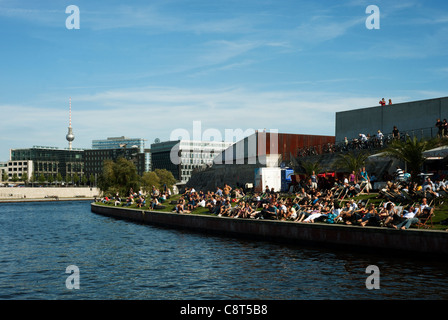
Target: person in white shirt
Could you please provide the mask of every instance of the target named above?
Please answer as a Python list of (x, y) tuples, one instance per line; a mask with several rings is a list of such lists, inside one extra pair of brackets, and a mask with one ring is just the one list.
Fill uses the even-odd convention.
[(427, 203), (427, 198), (423, 198), (422, 201), (422, 202), (418, 208), (418, 213), (421, 214), (425, 208), (429, 208), (429, 205)]
[(314, 220), (322, 216), (323, 215), (321, 211), (321, 206), (315, 205), (314, 209), (312, 210), (310, 214), (304, 221), (306, 223), (314, 223)]
[(434, 191), (434, 184), (428, 176), (425, 180), (425, 181), (422, 186), (423, 191), (424, 190), (429, 189), (432, 191)]
[(352, 198), (350, 201), (350, 206), (352, 211), (354, 211), (358, 209), (358, 205), (356, 203)]
[(419, 219), (417, 218), (418, 210), (413, 206), (412, 206), (407, 210), (405, 210), (403, 216), (402, 214), (403, 221), (401, 222), (397, 225), (393, 225), (394, 228), (403, 230), (407, 229), (413, 224), (414, 224), (418, 223)]
[(435, 191), (444, 191), (446, 186), (444, 181), (440, 180), (441, 179), (436, 179), (434, 186), (435, 184)]
[(383, 140), (384, 136), (382, 132), (379, 130), (378, 129), (377, 138), (381, 146), (383, 145)]
[(289, 206), (287, 210), (287, 219), (289, 220), (293, 220), (293, 221), (297, 218), (297, 214), (296, 210), (293, 206)]
[(198, 202), (198, 206), (203, 207), (207, 206), (206, 205), (206, 203), (205, 199), (202, 199), (202, 200)]
[(359, 135), (360, 139), (362, 142), (366, 142), (368, 140), (366, 135), (361, 133)]

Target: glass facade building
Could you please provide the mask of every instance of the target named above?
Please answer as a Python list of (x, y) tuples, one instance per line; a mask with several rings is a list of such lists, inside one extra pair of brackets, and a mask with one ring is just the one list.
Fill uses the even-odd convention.
[(92, 149), (95, 150), (118, 149), (123, 148), (133, 148), (137, 147), (139, 150), (139, 152), (145, 154), (145, 167), (144, 171), (151, 171), (151, 155), (150, 151), (145, 149), (145, 139), (139, 138), (131, 138), (124, 136), (120, 137), (108, 137), (107, 139), (95, 140), (92, 141)]
[(28, 178), (34, 175), (35, 180), (42, 175), (48, 179), (50, 175), (54, 180), (59, 173), (65, 180), (68, 176), (72, 178), (76, 173), (80, 179), (84, 174), (84, 150), (80, 149), (74, 149), (70, 150), (51, 147), (37, 146), (33, 146), (32, 148), (24, 149), (10, 149), (10, 161), (13, 167), (15, 162), (21, 162), (25, 163), (29, 160), (33, 161), (32, 172), (27, 171)]
[(171, 172), (176, 180), (185, 183), (190, 179), (192, 174), (195, 169), (213, 165), (214, 158), (224, 150), (233, 144), (232, 142), (202, 141), (186, 140), (175, 140), (151, 144), (151, 153), (152, 169), (165, 169)]
[(105, 160), (110, 160), (115, 161), (120, 157), (124, 158), (133, 162), (137, 169), (138, 174), (141, 175), (145, 172), (146, 168), (145, 158), (145, 154), (140, 152), (138, 148), (128, 148), (106, 149), (85, 150), (84, 156), (85, 158), (85, 171), (88, 176), (93, 175), (97, 177), (103, 172), (103, 164)]

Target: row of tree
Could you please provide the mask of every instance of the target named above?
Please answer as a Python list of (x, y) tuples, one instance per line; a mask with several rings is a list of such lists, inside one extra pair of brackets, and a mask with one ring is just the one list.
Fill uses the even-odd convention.
[(176, 181), (172, 173), (165, 169), (155, 169), (154, 171), (146, 172), (141, 176), (138, 175), (137, 169), (133, 162), (120, 157), (117, 161), (108, 160), (104, 161), (103, 172), (98, 178), (97, 187), (104, 193), (102, 194), (114, 195), (118, 192), (122, 196), (127, 196), (131, 190), (136, 192), (140, 190), (147, 192), (151, 192), (154, 187), (160, 190), (167, 188), (171, 189), (175, 185)]
[(9, 178), (8, 173), (4, 172), (2, 176), (2, 181), (11, 181), (15, 183), (20, 181), (26, 184), (30, 183), (37, 183), (46, 184), (44, 183), (54, 184), (52, 183), (60, 184), (64, 182), (68, 184), (71, 183), (78, 184), (80, 183), (84, 185), (93, 185), (95, 181), (95, 177), (92, 173), (88, 179), (86, 175), (81, 177), (76, 173), (73, 175), (68, 175), (64, 178), (59, 172), (56, 176), (51, 174), (46, 175), (42, 174), (37, 176), (33, 174), (28, 180), (28, 173), (24, 173), (19, 177), (15, 172), (11, 178)]

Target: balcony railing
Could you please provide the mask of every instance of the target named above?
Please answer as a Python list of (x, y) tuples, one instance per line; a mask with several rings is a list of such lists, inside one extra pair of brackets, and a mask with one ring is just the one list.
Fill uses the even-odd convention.
[[(385, 135), (380, 140), (377, 134), (371, 135), (372, 136), (367, 135), (367, 140), (363, 141), (357, 137), (350, 140), (337, 141), (333, 144), (329, 143), (321, 145), (308, 146), (298, 149), (296, 156), (299, 157), (303, 157), (326, 154), (347, 152), (355, 150), (366, 150), (371, 151), (380, 150), (387, 147), (393, 140), (393, 136), (392, 133)], [(405, 139), (417, 137), (418, 140), (423, 138), (428, 139), (440, 137), (438, 128), (432, 127), (422, 128), (400, 132), (400, 140), (404, 141)], [(448, 135), (446, 135), (447, 139)]]

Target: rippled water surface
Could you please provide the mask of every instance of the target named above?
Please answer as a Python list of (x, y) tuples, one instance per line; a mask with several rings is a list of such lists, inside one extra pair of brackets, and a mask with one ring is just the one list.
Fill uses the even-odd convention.
[[(384, 256), (379, 253), (374, 256), (348, 250), (343, 252), (298, 245), (289, 245), (206, 235), (190, 232), (144, 225), (97, 215), (90, 211), (90, 203), (86, 201), (65, 202), (0, 204), (0, 299), (158, 299), (169, 300), (192, 299), (261, 299), (278, 300), (327, 299), (447, 299), (448, 264), (443, 262)], [(380, 269), (379, 290), (366, 289), (366, 267), (374, 264)], [(79, 289), (68, 290), (66, 280), (70, 275), (65, 269), (72, 264), (79, 268)]]

